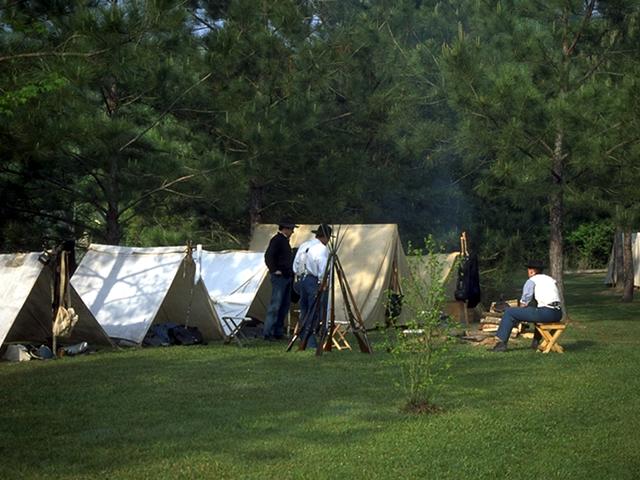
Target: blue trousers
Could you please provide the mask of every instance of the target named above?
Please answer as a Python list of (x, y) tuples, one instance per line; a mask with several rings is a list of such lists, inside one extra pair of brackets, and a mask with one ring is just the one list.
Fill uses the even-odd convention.
[(515, 327), (521, 322), (540, 323), (552, 323), (561, 321), (562, 317), (562, 310), (546, 307), (537, 308), (535, 307), (512, 307), (505, 310), (496, 335), (503, 343), (507, 344), (512, 330)]
[(291, 300), (291, 287), (292, 279), (284, 277), (281, 275), (270, 274), (270, 278), (272, 286), (272, 291), (270, 303), (268, 308), (263, 330), (263, 337), (268, 338), (272, 337), (281, 338), (284, 334), (284, 322), (290, 308)]
[(317, 341), (313, 333), (320, 320), (321, 312), (326, 311), (328, 296), (325, 290), (318, 300), (320, 306), (316, 301), (319, 289), (319, 281), (317, 277), (311, 275), (307, 275), (299, 282), (300, 306), (300, 337), (303, 341), (308, 338), (307, 346), (311, 348), (317, 347)]

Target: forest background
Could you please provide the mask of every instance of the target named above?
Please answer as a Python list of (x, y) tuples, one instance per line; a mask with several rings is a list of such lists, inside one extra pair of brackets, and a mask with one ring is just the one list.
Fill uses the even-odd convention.
[(552, 274), (562, 283), (562, 269), (604, 267), (615, 231), (635, 232), (640, 225), (640, 5), (632, 0), (594, 1), (391, 0), (31, 1), (3, 1), (0, 10), (0, 250), (38, 250), (68, 239), (124, 245), (174, 245), (192, 241), (212, 250), (247, 247), (252, 226), (259, 222), (275, 223), (286, 214), (300, 223), (397, 223), (404, 243), (420, 244), (429, 233), (450, 251), (458, 248), (459, 234), (466, 229), (484, 270), (497, 276), (530, 257), (549, 258)]

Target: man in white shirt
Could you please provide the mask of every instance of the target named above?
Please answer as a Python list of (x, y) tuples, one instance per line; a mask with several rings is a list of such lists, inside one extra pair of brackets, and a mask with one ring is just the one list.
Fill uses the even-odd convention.
[[(533, 260), (527, 263), (528, 279), (524, 285), (519, 307), (507, 308), (502, 318), (496, 336), (499, 342), (491, 349), (496, 352), (503, 352), (507, 350), (507, 345), (512, 329), (521, 322), (540, 323), (552, 323), (561, 321), (562, 315), (559, 291), (555, 280), (551, 277), (542, 273), (544, 266), (542, 262)], [(531, 348), (537, 348), (540, 338), (535, 336)], [(531, 305), (535, 300), (535, 306)]]
[(327, 301), (326, 290), (320, 293), (323, 278), (328, 265), (329, 255), (328, 243), (331, 237), (332, 229), (328, 224), (320, 224), (317, 229), (312, 231), (316, 237), (305, 242), (298, 248), (293, 264), (293, 270), (298, 280), (297, 284), (300, 297), (300, 325), (301, 329), (300, 336), (301, 342), (312, 348), (316, 348), (317, 344), (313, 331), (319, 322), (321, 309), (326, 309)]

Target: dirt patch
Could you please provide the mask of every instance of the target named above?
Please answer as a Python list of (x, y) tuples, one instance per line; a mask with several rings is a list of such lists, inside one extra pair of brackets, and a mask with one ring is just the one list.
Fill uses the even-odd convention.
[(427, 401), (416, 401), (407, 403), (403, 408), (402, 411), (406, 413), (420, 415), (429, 415), (434, 414), (441, 413), (445, 410), (443, 408), (431, 403)]

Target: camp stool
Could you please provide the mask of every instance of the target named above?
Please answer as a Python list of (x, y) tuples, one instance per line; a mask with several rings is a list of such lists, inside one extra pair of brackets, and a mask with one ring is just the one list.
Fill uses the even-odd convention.
[(549, 353), (550, 351), (554, 351), (558, 353), (563, 353), (564, 351), (563, 347), (558, 343), (558, 339), (564, 331), (566, 327), (566, 323), (535, 323), (535, 328), (542, 335), (542, 340), (537, 350), (543, 353)]
[(233, 339), (237, 342), (240, 347), (244, 346), (242, 342), (248, 340), (246, 336), (242, 331), (242, 327), (248, 322), (251, 321), (251, 317), (240, 317), (222, 316), (221, 320), (224, 324), (225, 330), (229, 332), (225, 338), (225, 343), (230, 343)]
[(351, 350), (351, 346), (344, 335), (348, 332), (349, 324), (347, 323), (336, 322), (333, 327), (331, 334), (332, 340), (332, 344), (336, 349), (341, 350), (346, 349)]

